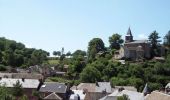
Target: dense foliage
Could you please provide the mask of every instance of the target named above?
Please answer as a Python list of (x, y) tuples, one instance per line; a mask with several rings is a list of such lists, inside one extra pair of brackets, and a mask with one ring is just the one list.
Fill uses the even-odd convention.
[[(7, 66), (18, 67), (23, 66), (23, 67), (32, 65), (36, 65), (41, 64), (45, 61), (47, 60), (47, 55), (48, 57), (49, 53), (43, 50), (39, 49), (39, 50), (32, 48), (26, 48), (24, 44), (20, 43), (15, 42), (17, 41), (9, 40), (4, 38), (0, 38), (0, 64), (6, 65)], [(0, 66), (0, 69), (4, 70), (3, 66)]]

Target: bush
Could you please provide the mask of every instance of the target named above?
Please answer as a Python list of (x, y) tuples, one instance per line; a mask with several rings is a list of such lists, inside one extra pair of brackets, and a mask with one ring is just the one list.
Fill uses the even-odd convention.
[(6, 71), (7, 69), (4, 65), (0, 64), (0, 71)]

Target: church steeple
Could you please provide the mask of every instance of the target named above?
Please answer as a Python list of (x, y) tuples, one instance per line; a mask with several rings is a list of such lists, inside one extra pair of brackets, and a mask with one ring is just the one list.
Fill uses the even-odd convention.
[(132, 36), (131, 30), (129, 26), (128, 32), (127, 30), (127, 34), (128, 36)]
[(128, 42), (132, 42), (133, 40), (132, 32), (131, 31), (130, 26), (125, 37), (125, 42), (127, 43)]

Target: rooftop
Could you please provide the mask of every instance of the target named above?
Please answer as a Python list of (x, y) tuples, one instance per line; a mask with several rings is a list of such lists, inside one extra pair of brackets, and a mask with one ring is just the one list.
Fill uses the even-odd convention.
[(80, 98), (80, 100), (84, 100), (85, 98), (85, 93), (84, 95), (83, 90), (71, 90), (75, 93), (71, 95), (69, 100), (75, 100), (75, 96), (79, 96)]
[(128, 95), (130, 100), (144, 100), (144, 96), (143, 93), (136, 92), (134, 91), (124, 90), (120, 92), (117, 90), (115, 91), (111, 94), (100, 99), (101, 100), (116, 100), (117, 98), (118, 97), (123, 95), (124, 94)]
[(112, 91), (111, 87), (110, 82), (97, 82), (97, 84), (95, 83), (80, 83), (77, 87), (73, 86), (75, 87), (71, 89), (75, 89), (76, 91), (76, 89), (80, 90), (84, 90), (85, 89), (89, 92), (102, 92), (106, 91), (107, 93), (111, 93)]
[(54, 92), (44, 98), (44, 100), (61, 100), (63, 99), (59, 96)]
[(42, 92), (49, 92), (62, 93), (66, 93), (67, 87), (65, 84), (65, 83), (51, 82), (46, 82), (41, 86), (39, 91)]
[(4, 78), (0, 79), (0, 85), (5, 85), (7, 87), (13, 87), (13, 84), (16, 84), (17, 81), (19, 81), (23, 88), (36, 88), (34, 89), (38, 88), (39, 84), (40, 84), (39, 80), (35, 79), (17, 79), (7, 78)]
[(124, 44), (131, 44), (144, 43), (149, 43), (148, 40), (134, 40), (134, 41), (126, 43)]

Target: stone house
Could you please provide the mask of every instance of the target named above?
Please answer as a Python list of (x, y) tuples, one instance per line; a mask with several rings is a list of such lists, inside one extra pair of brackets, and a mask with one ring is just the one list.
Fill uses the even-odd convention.
[(97, 82), (95, 83), (81, 83), (77, 86), (72, 87), (71, 90), (83, 90), (85, 94), (85, 96), (84, 100), (97, 100), (111, 93), (112, 92), (112, 88), (111, 87), (110, 82)]
[(37, 100), (38, 98), (34, 96), (33, 95), (34, 92), (37, 91), (40, 85), (40, 81), (36, 79), (26, 79), (22, 78), (24, 79), (19, 79), (5, 78), (0, 78), (0, 85), (2, 85), (3, 87), (3, 85), (8, 88), (13, 88), (14, 86), (12, 85), (16, 84), (17, 81), (19, 81), (19, 82), (22, 86), (23, 90), (23, 94), (24, 94), (31, 100)]
[(151, 46), (148, 40), (134, 40), (133, 37), (132, 33), (130, 29), (131, 28), (129, 28), (127, 33), (125, 37), (124, 49), (125, 53), (123, 54), (125, 54), (125, 58), (127, 58), (133, 60), (138, 60), (146, 58), (150, 58), (151, 56), (150, 54)]
[(55, 98), (57, 94), (57, 97), (63, 99), (63, 100), (67, 100), (68, 98), (68, 93), (67, 95), (68, 91), (68, 87), (64, 84), (66, 83), (51, 82), (44, 82), (44, 84), (40, 87), (39, 92), (42, 98), (46, 100), (49, 95), (50, 95), (50, 97), (54, 96), (55, 94)]

